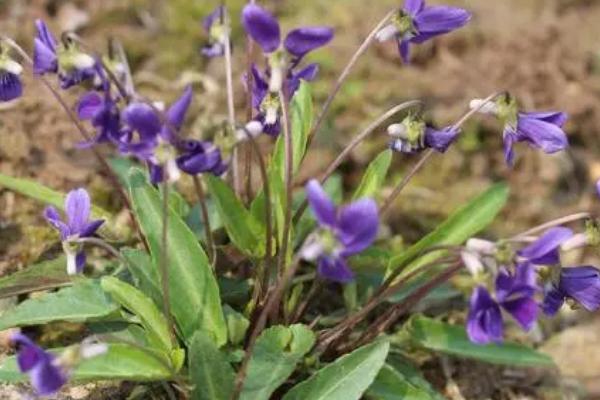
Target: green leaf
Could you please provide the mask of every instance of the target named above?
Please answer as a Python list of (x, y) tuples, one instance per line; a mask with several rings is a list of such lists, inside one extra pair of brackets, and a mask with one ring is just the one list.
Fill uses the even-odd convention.
[[(169, 242), (168, 249), (169, 260), (168, 264), (170, 300), (173, 314), (183, 336), (187, 343), (196, 330), (201, 329), (211, 333), (219, 346), (227, 341), (227, 332), (219, 295), (219, 289), (206, 255), (190, 229), (176, 212), (169, 208), (168, 213), (167, 235)], [(163, 210), (160, 197), (156, 189), (148, 183), (143, 173), (139, 170), (134, 170), (130, 175), (131, 190), (134, 210), (149, 244), (153, 261), (153, 267), (158, 268), (162, 247)]]
[(6, 311), (0, 318), (0, 331), (13, 327), (36, 325), (57, 321), (82, 322), (88, 320), (95, 320), (107, 317), (118, 310), (118, 306), (108, 298), (97, 281), (87, 280), (69, 287), (61, 289), (57, 292), (47, 293), (35, 298), (29, 299)]
[[(39, 201), (45, 204), (52, 205), (63, 211), (64, 209), (64, 201), (66, 194), (56, 191), (31, 180), (20, 178), (14, 178), (6, 175), (0, 174), (0, 186), (4, 187), (28, 197)], [(108, 220), (112, 218), (112, 214), (109, 212), (99, 207), (92, 205), (92, 209), (91, 211), (93, 219), (103, 219)]]
[(31, 266), (0, 279), (0, 298), (4, 298), (32, 292), (51, 289), (59, 287), (71, 285), (73, 280), (78, 280), (77, 276), (69, 276), (66, 272), (66, 261), (65, 257), (60, 257), (50, 261), (45, 261)]
[(508, 200), (509, 191), (507, 186), (503, 184), (496, 184), (450, 215), (450, 217), (433, 231), (420, 240), (405, 251), (391, 259), (388, 268), (389, 273), (414, 258), (419, 258), (413, 262), (403, 271), (403, 275), (409, 273), (439, 257), (440, 252), (432, 252), (422, 257), (418, 257), (420, 253), (431, 246), (442, 245), (459, 245), (482, 230), (491, 223)]
[(379, 191), (383, 184), (392, 160), (392, 149), (387, 149), (379, 154), (369, 165), (362, 178), (361, 182), (358, 187), (353, 196), (353, 200), (365, 197), (374, 197)]
[(151, 299), (146, 296), (138, 289), (114, 277), (107, 276), (101, 279), (101, 286), (104, 291), (110, 294), (113, 299), (132, 313), (139, 317), (141, 324), (145, 329), (147, 334), (149, 343), (155, 348), (159, 348), (163, 350), (168, 354), (173, 350), (173, 345), (170, 334), (168, 323), (164, 315), (158, 309)]
[(314, 345), (315, 337), (313, 332), (304, 325), (297, 324), (289, 327), (275, 326), (265, 330), (258, 338), (248, 366), (247, 374), (244, 382), (240, 400), (267, 400), (278, 387), (285, 382), (295, 369), (297, 364), (302, 358)]
[(154, 300), (154, 303), (158, 305), (162, 305), (162, 297), (157, 268), (155, 268), (152, 260), (149, 254), (142, 250), (130, 248), (126, 248), (120, 251), (127, 261), (126, 266), (129, 270), (131, 274), (136, 287), (140, 289), (144, 294)]
[(261, 257), (265, 254), (265, 236), (260, 224), (256, 219), (253, 214), (246, 209), (231, 189), (224, 181), (217, 177), (207, 174), (206, 179), (208, 189), (214, 200), (221, 219), (231, 240), (239, 249), (252, 256)]
[[(165, 361), (151, 350), (120, 343), (113, 343), (108, 345), (107, 353), (82, 361), (71, 373), (70, 380), (75, 382), (105, 380), (153, 381), (168, 379), (173, 375)], [(3, 360), (0, 366), (0, 381), (7, 382), (22, 382), (28, 380), (28, 376), (19, 372), (15, 357), (11, 356)], [(54, 354), (61, 350), (53, 350)]]
[(405, 376), (388, 364), (385, 364), (368, 390), (366, 395), (367, 399), (374, 400), (430, 400), (434, 399), (429, 390), (418, 386), (409, 381)]
[(401, 339), (405, 335), (414, 343), (429, 350), (464, 357), (472, 358), (482, 361), (497, 364), (505, 364), (513, 366), (554, 366), (553, 361), (550, 357), (526, 346), (514, 343), (480, 345), (472, 343), (468, 338), (464, 327), (452, 325), (422, 316), (413, 316), (405, 325), (400, 333)]
[(358, 400), (372, 383), (383, 365), (389, 350), (389, 343), (385, 341), (379, 341), (362, 347), (349, 354), (343, 356), (318, 371), (305, 381), (295, 386), (284, 396), (282, 400)]
[(213, 341), (200, 331), (197, 331), (192, 338), (189, 353), (189, 369), (192, 383), (194, 386), (191, 395), (192, 400), (230, 400), (235, 384), (235, 374), (225, 355), (216, 347)]

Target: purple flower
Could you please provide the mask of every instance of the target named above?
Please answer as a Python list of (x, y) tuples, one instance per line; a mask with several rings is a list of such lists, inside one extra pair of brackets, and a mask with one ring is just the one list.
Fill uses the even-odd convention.
[(383, 41), (393, 38), (397, 41), (399, 52), (403, 61), (409, 64), (410, 56), (410, 45), (422, 43), (436, 36), (451, 32), (465, 25), (471, 19), (471, 14), (467, 11), (460, 8), (445, 6), (436, 6), (426, 7), (424, 0), (406, 0), (404, 6), (397, 14), (393, 16), (391, 22), (379, 31), (376, 36), (379, 41)]
[(22, 96), (23, 89), (20, 76), (22, 72), (22, 66), (13, 60), (8, 56), (7, 51), (3, 49), (1, 42), (0, 44), (0, 102), (4, 102), (11, 101)]
[(104, 220), (90, 220), (91, 208), (91, 204), (89, 195), (85, 189), (76, 189), (68, 193), (65, 200), (65, 207), (66, 221), (62, 220), (58, 211), (52, 206), (47, 207), (44, 212), (45, 219), (59, 232), (63, 248), (67, 256), (67, 273), (74, 274), (81, 272), (86, 260), (85, 254), (82, 249), (78, 239), (89, 237), (93, 236), (99, 227), (103, 224)]
[(55, 393), (67, 382), (68, 378), (67, 374), (60, 368), (54, 355), (47, 352), (38, 346), (26, 336), (21, 334), (16, 334), (10, 339), (19, 346), (17, 357), (17, 363), (20, 371), (29, 375), (31, 384), (38, 395), (43, 396), (51, 395)]
[[(280, 119), (281, 115), (280, 110), (280, 101), (278, 95), (269, 91), (269, 86), (268, 81), (270, 78), (269, 71), (263, 76), (256, 66), (252, 65), (252, 74), (254, 84), (252, 90), (252, 101), (253, 107), (257, 112), (256, 120), (262, 124), (264, 133), (273, 136), (279, 135), (281, 128)], [(286, 88), (287, 96), (292, 97), (298, 89), (302, 80), (307, 81), (311, 81), (315, 79), (319, 69), (318, 65), (313, 63), (308, 65), (297, 72), (288, 70), (286, 78)]]
[[(255, 4), (249, 4), (244, 7), (242, 14), (242, 22), (245, 29), (255, 42), (256, 41), (266, 54), (273, 53), (280, 49), (281, 41), (281, 34), (279, 24), (272, 14)], [(333, 28), (321, 27), (302, 27), (290, 31), (284, 40), (283, 46), (288, 53), (293, 56), (295, 62), (301, 59), (309, 52), (325, 45), (333, 38)]]
[(229, 39), (229, 27), (225, 24), (226, 12), (226, 8), (221, 5), (216, 8), (213, 12), (203, 19), (202, 25), (209, 38), (208, 44), (202, 47), (201, 52), (204, 55), (208, 57), (214, 57), (223, 56), (225, 51), (225, 41)]
[(521, 257), (536, 265), (554, 265), (560, 263), (560, 256), (559, 252), (561, 245), (574, 236), (573, 230), (562, 227), (555, 227), (549, 229), (534, 242), (518, 251), (517, 254)]
[(390, 147), (396, 151), (409, 154), (416, 153), (428, 148), (434, 149), (436, 152), (444, 153), (459, 135), (460, 129), (450, 126), (444, 128), (439, 130), (428, 126), (419, 118), (412, 116), (408, 116), (402, 122), (388, 126), (388, 133), (393, 139), (390, 143)]
[(338, 282), (347, 282), (353, 279), (354, 275), (346, 262), (346, 258), (362, 251), (371, 245), (377, 235), (379, 222), (377, 204), (373, 199), (361, 199), (338, 209), (325, 192), (317, 180), (310, 180), (306, 187), (307, 198), (313, 212), (320, 226), (320, 232), (303, 248), (303, 255), (305, 259), (317, 261), (319, 274), (326, 279)]
[(188, 140), (184, 140), (179, 143), (179, 155), (176, 161), (179, 169), (190, 175), (194, 175), (209, 172), (217, 176), (222, 175), (227, 168), (221, 157), (221, 152), (215, 145), (208, 141)]
[(61, 88), (65, 89), (83, 82), (94, 78), (96, 74), (96, 62), (93, 57), (80, 51), (75, 43), (67, 39), (62, 44), (58, 44), (55, 38), (43, 20), (39, 19), (35, 22), (37, 33), (34, 42), (33, 67), (34, 73), (40, 75), (49, 73), (54, 74), (58, 74)]
[(472, 342), (482, 344), (493, 342), (501, 342), (503, 338), (503, 324), (502, 309), (510, 314), (524, 330), (530, 330), (537, 318), (537, 304), (534, 298), (537, 289), (535, 272), (532, 265), (528, 263), (517, 264), (514, 275), (502, 269), (496, 278), (495, 287), (496, 300), (483, 285), (476, 287), (471, 297), (469, 314), (467, 320), (467, 334)]
[(594, 311), (600, 308), (600, 270), (592, 266), (577, 266), (579, 267), (562, 268), (557, 280), (546, 291), (542, 307), (545, 314), (550, 315), (555, 315), (563, 304), (567, 298), (575, 301), (588, 311)]
[(503, 138), (505, 160), (510, 167), (514, 164), (514, 143), (525, 142), (547, 154), (551, 154), (566, 149), (569, 145), (567, 137), (562, 128), (568, 118), (567, 114), (562, 112), (522, 112), (518, 110), (516, 99), (509, 94), (504, 94), (495, 101), (482, 104), (482, 100), (476, 99), (471, 101), (471, 108), (479, 108), (481, 113), (496, 115), (504, 125)]

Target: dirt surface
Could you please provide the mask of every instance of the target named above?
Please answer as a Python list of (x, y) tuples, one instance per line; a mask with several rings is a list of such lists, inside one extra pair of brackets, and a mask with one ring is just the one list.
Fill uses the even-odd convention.
[[(568, 111), (571, 118), (566, 128), (572, 146), (570, 151), (549, 157), (519, 145), (517, 164), (511, 171), (502, 160), (501, 129), (493, 120), (482, 119), (468, 124), (459, 143), (442, 157), (437, 155), (409, 187), (387, 223), (408, 242), (422, 236), (453, 209), (493, 181), (506, 180), (512, 188), (510, 203), (491, 230), (495, 236), (514, 234), (536, 223), (581, 210), (600, 211), (600, 203), (595, 196), (592, 183), (600, 177), (600, 48), (600, 2), (588, 0), (451, 0), (443, 2), (462, 6), (473, 10), (473, 22), (465, 29), (418, 48), (412, 66), (402, 66), (393, 43), (376, 44), (357, 65), (346, 87), (342, 90), (310, 156), (303, 177), (319, 172), (359, 128), (393, 105), (414, 98), (422, 98), (428, 106), (428, 117), (439, 126), (454, 122), (464, 112), (470, 98), (484, 97), (498, 90), (507, 90), (516, 95), (526, 110), (552, 109)], [(198, 21), (214, 5), (207, 2), (133, 0), (87, 1), (5, 0), (0, 3), (0, 30), (30, 49), (34, 18), (45, 17), (54, 28), (78, 28), (78, 32), (95, 47), (101, 49), (108, 33), (122, 40), (131, 58), (140, 92), (163, 101), (172, 100), (187, 81), (195, 83), (197, 93), (190, 130), (192, 135), (225, 117), (221, 64), (217, 61), (205, 62), (197, 53), (203, 38)], [(119, 204), (91, 152), (75, 148), (81, 137), (46, 90), (26, 72), (26, 95), (18, 102), (0, 107), (0, 174), (32, 178), (52, 188), (65, 191), (85, 184), (103, 206), (114, 209)], [(454, 360), (434, 369), (449, 398), (483, 399), (548, 398), (585, 398), (584, 393), (600, 398), (598, 357), (588, 352), (599, 348), (600, 319), (592, 318), (579, 325), (581, 314), (561, 316), (538, 339), (561, 366), (561, 378), (548, 378), (556, 375), (491, 368)], [(331, 82), (372, 27), (385, 12), (402, 1), (376, 0), (366, 3), (358, 0), (308, 0), (300, 2), (269, 1), (281, 14), (285, 28), (308, 23), (334, 25), (337, 35), (329, 51), (320, 51), (312, 57), (322, 65), (321, 78), (314, 86), (318, 104), (322, 103)], [(0, 188), (0, 274), (18, 270), (45, 251), (52, 234), (40, 218), (42, 206)], [(369, 160), (387, 144), (383, 130), (358, 149), (342, 168), (346, 187), (355, 185)], [(396, 157), (392, 182), (414, 161), (412, 157)], [(243, 68), (242, 36), (234, 50), (238, 74)], [(243, 115), (242, 85), (237, 83), (239, 115)], [(593, 254), (582, 254), (571, 261), (599, 261)], [(73, 105), (79, 93), (77, 89), (68, 93), (68, 103)], [(547, 390), (547, 379), (561, 382)], [(240, 10), (241, 0), (232, 2), (233, 10)], [(473, 371), (482, 371), (475, 380)]]

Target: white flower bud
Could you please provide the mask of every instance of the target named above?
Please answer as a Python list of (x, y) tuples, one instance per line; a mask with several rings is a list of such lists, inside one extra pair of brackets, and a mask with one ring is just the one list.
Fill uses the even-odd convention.
[(469, 251), (462, 251), (461, 256), (463, 263), (472, 276), (476, 276), (483, 272), (485, 268), (483, 263), (480, 258), (477, 254)]
[(73, 58), (73, 64), (76, 68), (81, 69), (86, 69), (94, 67), (95, 63), (95, 59), (89, 55), (84, 53), (77, 53)]
[(15, 75), (19, 75), (22, 73), (23, 67), (18, 63), (11, 59), (6, 59), (2, 61), (1, 60), (0, 68), (6, 71)]
[(400, 32), (394, 24), (389, 24), (377, 32), (375, 37), (379, 42), (383, 42), (388, 40), (392, 38)]
[(496, 114), (498, 110), (497, 104), (491, 101), (486, 101), (482, 99), (474, 99), (470, 101), (469, 106), (471, 110), (477, 110), (477, 112), (484, 114)]
[(387, 127), (387, 131), (388, 135), (395, 138), (408, 139), (407, 134), (407, 130), (405, 124), (401, 123), (395, 123), (393, 124), (392, 124)]
[(497, 248), (495, 243), (490, 241), (477, 238), (472, 238), (466, 241), (465, 247), (469, 251), (475, 253), (486, 255), (493, 255), (496, 251)]

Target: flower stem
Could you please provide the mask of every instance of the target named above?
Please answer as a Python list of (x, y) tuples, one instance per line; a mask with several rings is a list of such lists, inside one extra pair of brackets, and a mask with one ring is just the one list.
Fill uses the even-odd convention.
[(216, 265), (217, 259), (217, 253), (215, 244), (210, 223), (210, 220), (206, 202), (206, 195), (203, 188), (202, 183), (197, 175), (193, 175), (193, 180), (194, 186), (198, 200), (200, 205), (202, 220), (204, 225), (204, 229), (206, 237), (209, 256), (209, 260), (214, 270)]
[(534, 235), (547, 229), (558, 226), (568, 223), (590, 218), (591, 214), (588, 212), (580, 212), (549, 221), (545, 223), (532, 228), (526, 231), (516, 235), (508, 240), (513, 240), (518, 239), (529, 236)]
[[(228, 120), (231, 135), (235, 135), (235, 117), (234, 94), (232, 72), (231, 47), (229, 34), (227, 34), (224, 43), (224, 55), (226, 75), (226, 88), (227, 98)], [(241, 180), (239, 174), (239, 151), (237, 147), (234, 147), (232, 154), (232, 179), (235, 193), (239, 198), (241, 191)]]
[(334, 84), (325, 102), (309, 135), (306, 147), (307, 151), (318, 132), (323, 122), (325, 117), (329, 110), (334, 99), (356, 63), (361, 56), (373, 42), (377, 33), (397, 11), (397, 7), (386, 14), (369, 34), (353, 55), (348, 63), (343, 70)]
[(284, 178), (286, 195), (285, 204), (285, 213), (282, 234), (283, 232), (282, 243), (279, 252), (278, 269), (279, 275), (283, 274), (283, 270), (285, 264), (290, 237), (292, 210), (293, 171), (293, 141), (291, 134), (290, 120), (288, 110), (288, 99), (285, 97), (283, 89), (279, 93), (281, 101), (285, 154), (285, 174)]
[[(419, 100), (412, 100), (397, 105), (388, 110), (380, 116), (365, 128), (357, 135), (350, 142), (327, 168), (320, 180), (320, 183), (323, 184), (341, 164), (357, 146), (361, 143), (382, 124), (397, 113), (411, 107), (418, 106), (422, 108), (424, 104)], [(308, 202), (305, 200), (294, 215), (293, 221), (296, 222), (299, 220), (306, 209)]]
[[(416, 174), (426, 163), (434, 153), (434, 149), (428, 149), (421, 157), (418, 161), (401, 180), (390, 195), (385, 200), (380, 209), (380, 216), (382, 217), (386, 216), (394, 202), (404, 188)], [(454, 129), (459, 129), (465, 122), (479, 111), (487, 103), (501, 94), (503, 92), (496, 92), (484, 99), (479, 106), (468, 111), (451, 127)]]

